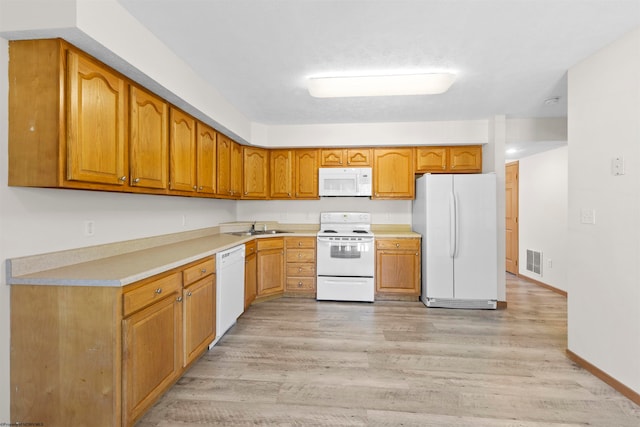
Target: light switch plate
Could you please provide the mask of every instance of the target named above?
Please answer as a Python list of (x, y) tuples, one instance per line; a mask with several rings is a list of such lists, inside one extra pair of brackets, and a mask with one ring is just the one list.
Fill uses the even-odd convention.
[(584, 224), (595, 224), (595, 209), (583, 208), (581, 210), (581, 223)]

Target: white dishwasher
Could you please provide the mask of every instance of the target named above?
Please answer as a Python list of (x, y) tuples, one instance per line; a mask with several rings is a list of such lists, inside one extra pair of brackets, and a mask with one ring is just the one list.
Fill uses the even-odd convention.
[(245, 260), (245, 244), (220, 252), (216, 254), (216, 338), (209, 347), (211, 348), (228, 330), (233, 325), (244, 310), (244, 282)]

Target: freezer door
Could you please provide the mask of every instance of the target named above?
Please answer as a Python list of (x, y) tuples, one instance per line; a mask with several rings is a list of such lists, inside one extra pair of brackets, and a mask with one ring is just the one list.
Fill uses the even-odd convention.
[(456, 196), (457, 222), (456, 254), (453, 262), (454, 298), (459, 299), (497, 299), (497, 239), (496, 178), (495, 174), (478, 174), (474, 175), (455, 175), (453, 179), (453, 189)]
[(426, 231), (423, 237), (424, 247), (423, 256), (426, 262), (424, 263), (423, 280), (426, 280), (426, 294), (422, 294), (423, 302), (427, 298), (454, 298), (454, 278), (453, 259), (450, 255), (454, 249), (453, 244), (452, 228), (453, 214), (452, 209), (453, 175), (425, 175), (426, 187)]

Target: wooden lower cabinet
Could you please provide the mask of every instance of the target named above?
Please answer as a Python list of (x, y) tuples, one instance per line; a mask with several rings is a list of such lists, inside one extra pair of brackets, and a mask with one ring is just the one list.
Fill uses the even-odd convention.
[(264, 297), (281, 294), (284, 290), (284, 239), (280, 237), (276, 238), (266, 238), (257, 240), (257, 297)]
[(252, 304), (256, 297), (257, 293), (257, 245), (255, 240), (254, 240), (245, 244), (245, 310)]
[(124, 287), (16, 285), (11, 287), (11, 423), (38, 421), (48, 426), (78, 425), (130, 426), (181, 376), (188, 365), (204, 352), (215, 336), (215, 258), (209, 257)]
[(376, 238), (376, 297), (393, 297), (406, 296), (418, 298), (420, 294), (421, 260), (420, 239), (416, 238)]
[(285, 295), (292, 296), (298, 296), (314, 298), (316, 294), (316, 237), (289, 237), (285, 239), (286, 278), (285, 285)]

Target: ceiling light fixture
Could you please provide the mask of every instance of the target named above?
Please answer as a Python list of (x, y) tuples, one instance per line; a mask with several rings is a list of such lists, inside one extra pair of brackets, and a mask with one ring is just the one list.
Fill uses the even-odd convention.
[(518, 152), (519, 150), (515, 148), (508, 148), (510, 149), (506, 149), (506, 154), (514, 154)]
[(335, 77), (312, 77), (308, 79), (308, 89), (311, 96), (319, 98), (344, 97), (383, 96), (416, 95), (423, 95), (440, 94), (447, 91), (456, 78), (454, 73), (427, 73), (425, 74), (390, 75), (355, 76)]

